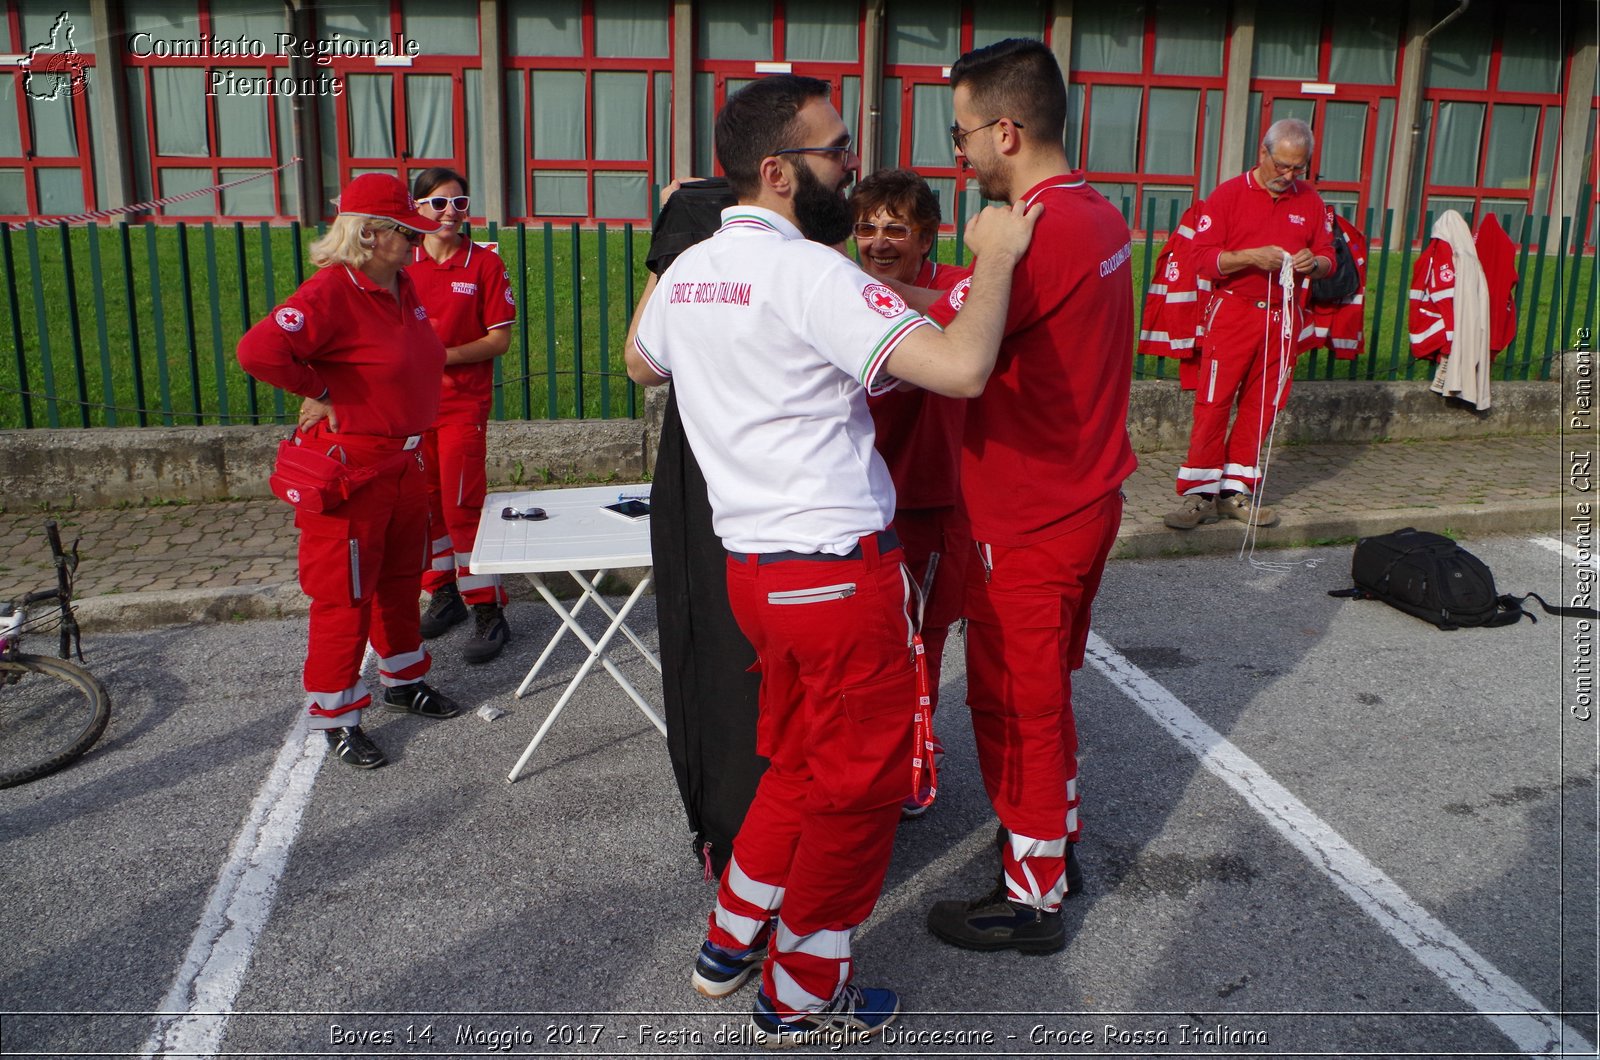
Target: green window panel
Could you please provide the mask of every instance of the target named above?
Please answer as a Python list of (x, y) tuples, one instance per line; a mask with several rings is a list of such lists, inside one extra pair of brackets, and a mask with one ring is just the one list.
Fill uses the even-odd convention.
[(276, 34), (287, 30), (283, 5), (270, 5), (257, 0), (209, 0), (213, 35), (220, 38), (236, 39), (242, 36), (248, 40), (259, 40), (265, 42), (269, 51), (275, 50)]
[(469, 188), (473, 184), (481, 184), (481, 176), (484, 172), (483, 153), (484, 139), (482, 114), (483, 86), (483, 71), (474, 69), (464, 71), (465, 108), (466, 116), (466, 142), (465, 175), (469, 181)]
[(19, 215), (26, 215), (30, 212), (27, 203), (25, 172), (20, 169), (0, 169), (0, 214)]
[(1067, 108), (1064, 129), (1064, 143), (1069, 165), (1078, 169), (1082, 164), (1080, 156), (1084, 105), (1084, 89), (1082, 84), (1068, 84)]
[[(914, 85), (913, 94), (911, 167), (948, 167), (954, 164), (954, 156), (948, 128), (953, 120), (952, 94), (946, 84)], [(989, 135), (986, 131), (976, 135)]]
[(533, 187), (534, 213), (543, 216), (565, 216), (582, 217), (588, 214), (587, 178), (583, 172), (542, 171), (535, 170), (532, 175)]
[(1381, 236), (1384, 212), (1387, 206), (1387, 187), (1390, 163), (1394, 149), (1393, 141), (1397, 100), (1390, 98), (1379, 100), (1371, 170), (1371, 193), (1368, 204), (1373, 210), (1375, 231), (1367, 234), (1374, 237)]
[(1142, 73), (1145, 5), (1123, 6), (1104, 3), (1074, 8), (1072, 24), (1072, 46), (1073, 66), (1080, 71), (1093, 72)]
[[(40, 213), (44, 215), (61, 215), (82, 213), (85, 209), (82, 172), (75, 168), (40, 168), (35, 170), (35, 181)], [(206, 204), (209, 213), (209, 200), (202, 196), (198, 201)], [(201, 187), (210, 182), (203, 181)]]
[(654, 183), (664, 186), (673, 179), (671, 99), (671, 73), (659, 72), (654, 75), (654, 137), (653, 141), (654, 161)]
[(1402, 14), (1401, 6), (1387, 0), (1358, 2), (1348, 0), (1333, 6), (1330, 57), (1330, 79), (1335, 83), (1390, 85), (1395, 83)]
[(650, 215), (648, 182), (645, 174), (636, 172), (609, 173), (597, 172), (594, 177), (595, 217), (606, 219), (648, 219)]
[(859, 153), (861, 146), (860, 140), (861, 118), (861, 79), (857, 76), (843, 76), (841, 80), (841, 116), (850, 132)]
[(351, 156), (357, 158), (377, 158), (394, 157), (395, 151), (393, 97), (393, 78), (389, 75), (352, 75), (346, 78), (347, 113)]
[(973, 12), (973, 48), (981, 48), (1005, 39), (1021, 37), (1043, 39), (1045, 31), (1046, 17), (1044, 0), (1013, 0), (1004, 4), (977, 4)]
[(1440, 103), (1431, 156), (1430, 183), (1461, 186), (1475, 186), (1482, 135), (1485, 105), (1481, 103), (1446, 101)]
[(1144, 172), (1153, 174), (1194, 175), (1200, 91), (1187, 89), (1150, 89), (1149, 110), (1144, 138), (1146, 149)]
[(1256, 77), (1302, 80), (1314, 80), (1318, 74), (1320, 27), (1317, 20), (1307, 17), (1301, 8), (1283, 5), (1263, 5), (1256, 8), (1253, 54), (1254, 72)]
[(532, 156), (538, 159), (565, 160), (582, 160), (586, 158), (584, 75), (581, 71), (533, 71), (531, 108), (533, 131)]
[(879, 150), (880, 164), (885, 168), (901, 168), (900, 138), (902, 123), (902, 80), (897, 77), (884, 77), (883, 84)]
[(1137, 168), (1136, 152), (1139, 141), (1139, 116), (1142, 92), (1138, 87), (1100, 85), (1093, 88), (1090, 99), (1091, 118), (1089, 124), (1086, 168), (1092, 172), (1134, 172)]
[(530, 212), (527, 208), (527, 171), (526, 128), (527, 74), (520, 70), (506, 71), (504, 96), (507, 133), (505, 146), (506, 182), (509, 215), (513, 217), (527, 216)]
[(1318, 149), (1314, 161), (1313, 178), (1344, 182), (1360, 182), (1363, 174), (1362, 150), (1364, 146), (1368, 108), (1365, 103), (1329, 102), (1325, 110), (1324, 127), (1317, 132)]
[[(1241, 171), (1254, 165), (1261, 141), (1263, 131), (1262, 112), (1264, 102), (1262, 92), (1250, 92), (1247, 113), (1246, 135), (1244, 147), (1244, 158), (1238, 161)], [(1224, 179), (1229, 179), (1233, 174), (1224, 174)]]
[[(217, 109), (217, 124), (220, 154), (225, 157), (266, 156), (271, 154), (270, 134), (267, 110), (269, 97), (220, 93), (214, 97)], [(260, 68), (240, 68), (231, 71), (239, 77), (260, 77)], [(231, 72), (223, 69), (223, 75)]]
[[(72, 44), (80, 53), (94, 54), (97, 48), (91, 16), (89, 0), (11, 0), (20, 15), (21, 31), (20, 51), (25, 51), (36, 45), (48, 43), (51, 39), (51, 32), (59, 17), (64, 14), (73, 29)], [(58, 47), (64, 45), (65, 41), (57, 40)]]
[(1562, 36), (1556, 29), (1544, 4), (1519, 3), (1509, 6), (1503, 34), (1499, 84), (1500, 90), (1542, 93), (1561, 93)]
[[(1552, 179), (1556, 147), (1561, 125), (1563, 108), (1559, 106), (1545, 107), (1544, 129), (1538, 160), (1535, 171), (1535, 195), (1533, 200), (1535, 208), (1541, 215), (1550, 212), (1549, 196), (1553, 190)], [(1595, 125), (1591, 120), (1588, 131), (1590, 143), (1586, 146), (1585, 157), (1590, 157)]]
[(405, 75), (408, 150), (413, 159), (448, 159), (454, 157), (454, 115), (452, 78), (448, 75), (412, 75)]
[(1207, 90), (1205, 97), (1206, 101), (1204, 117), (1201, 168), (1198, 184), (1198, 193), (1202, 198), (1210, 193), (1218, 182), (1218, 165), (1220, 150), (1220, 137), (1225, 93), (1221, 90)]
[(693, 114), (692, 133), (692, 147), (693, 169), (695, 174), (709, 176), (714, 173), (714, 159), (713, 136), (716, 107), (714, 74), (709, 73), (694, 73), (692, 77), (692, 110)]
[[(281, 96), (276, 98), (278, 139), (277, 156), (280, 161), (285, 161), (296, 156), (293, 140), (293, 100), (289, 97)], [(276, 180), (279, 190), (279, 213), (292, 217), (298, 213), (300, 205), (300, 167), (291, 167), (280, 172)]]
[(1216, 0), (1205, 2), (1198, 0), (1162, 0), (1157, 3), (1153, 72), (1159, 75), (1220, 76), (1222, 72), (1223, 42), (1226, 36), (1227, 5)]
[[(1447, 196), (1438, 196), (1427, 199), (1425, 219), (1429, 219), (1435, 224), (1446, 210), (1456, 210), (1471, 226), (1475, 223), (1473, 199)], [(1425, 235), (1432, 235), (1431, 228)]]
[(22, 152), (21, 145), (20, 127), (17, 116), (16, 98), (20, 79), (12, 76), (2, 76), (0, 80), (0, 157), (20, 157)]
[(597, 72), (594, 76), (594, 158), (598, 160), (625, 160), (644, 161), (647, 157), (646, 130), (646, 114), (648, 81), (645, 73), (619, 73)]
[(917, 64), (942, 66), (954, 63), (960, 57), (960, 0), (890, 0), (886, 21), (886, 56), (888, 65)]
[[(159, 192), (162, 197), (177, 195), (207, 187), (213, 184), (209, 170), (197, 168), (167, 168), (159, 172)], [(215, 195), (202, 195), (161, 207), (162, 215), (172, 217), (196, 216), (209, 217), (215, 213)]]
[(1492, 34), (1490, 22), (1491, 6), (1486, 3), (1469, 7), (1465, 13), (1445, 27), (1430, 41), (1425, 85), (1433, 88), (1485, 89), (1492, 44)]
[(340, 191), (340, 176), (337, 138), (335, 134), (336, 106), (349, 106), (349, 80), (346, 81), (346, 97), (338, 100), (330, 94), (316, 96), (321, 134), (318, 147), (320, 152), (322, 184), (319, 207), (311, 212), (319, 218), (323, 212)]
[[(221, 192), (223, 216), (266, 216), (274, 214), (273, 193), (273, 181), (269, 178), (264, 177), (225, 191)], [(262, 169), (225, 169), (221, 170), (220, 182), (225, 183), (268, 172)]]
[(207, 157), (210, 153), (206, 124), (204, 71), (197, 68), (156, 68), (151, 71), (153, 100), (158, 155), (169, 157)]
[(700, 0), (695, 5), (698, 17), (698, 55), (706, 59), (719, 60), (745, 60), (768, 61), (773, 58), (772, 23), (772, 6), (769, 0), (763, 3), (749, 0)]
[(319, 39), (325, 40), (337, 35), (358, 40), (388, 40), (390, 33), (390, 13), (388, 0), (334, 0), (328, 3), (317, 3), (316, 8), (316, 21)]
[(581, 0), (511, 0), (507, 9), (507, 41), (510, 54), (517, 56), (557, 57), (577, 57), (583, 55)]
[[(140, 38), (140, 52), (147, 54), (151, 46), (159, 43), (168, 45), (187, 42), (191, 48), (199, 35), (198, 0), (126, 0), (124, 20), (130, 35), (147, 34), (149, 39)], [(87, 25), (77, 24), (74, 38), (81, 50), (81, 42), (77, 40), (88, 30)]]
[(1541, 108), (1537, 106), (1496, 105), (1492, 108), (1488, 146), (1484, 158), (1483, 187), (1513, 190), (1531, 190), (1532, 178), (1530, 167), (1534, 160), (1534, 147), (1539, 125)]
[(788, 0), (785, 9), (786, 36), (785, 57), (790, 60), (855, 63), (859, 61), (860, 7), (858, 0)]
[(594, 9), (595, 35), (595, 54), (599, 57), (634, 58), (667, 58), (670, 54), (668, 35), (668, 0), (595, 0)]
[(936, 178), (927, 178), (927, 183), (934, 194), (939, 206), (941, 217), (953, 218), (955, 214), (955, 182), (953, 178)]
[(1134, 226), (1152, 231), (1168, 231), (1174, 217), (1180, 218), (1193, 200), (1193, 190), (1187, 187), (1168, 187), (1145, 185), (1138, 208), (1139, 223)]
[(421, 55), (475, 56), (480, 54), (479, 31), (476, 5), (461, 4), (449, 5), (433, 0), (401, 0), (403, 34), (407, 39), (416, 41)]

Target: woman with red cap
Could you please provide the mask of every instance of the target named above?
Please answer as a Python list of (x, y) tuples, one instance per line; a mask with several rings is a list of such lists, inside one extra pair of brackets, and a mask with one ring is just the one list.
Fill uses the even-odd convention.
[(457, 704), (422, 681), (432, 662), (421, 642), (417, 604), (429, 537), (428, 502), (420, 446), (422, 433), (435, 421), (445, 352), (405, 271), (417, 241), (440, 226), (417, 212), (403, 184), (392, 175), (368, 174), (353, 179), (339, 199), (339, 214), (310, 251), (319, 270), (239, 341), (238, 361), (253, 377), (305, 398), (294, 441), (374, 474), (350, 499), (319, 513), (297, 508), (300, 586), (312, 600), (304, 683), (310, 727), (323, 730), (336, 756), (355, 767), (372, 769), (388, 761), (359, 725), (370, 699), (359, 672), (368, 639), (377, 653), (384, 708), (439, 719), (459, 713)]

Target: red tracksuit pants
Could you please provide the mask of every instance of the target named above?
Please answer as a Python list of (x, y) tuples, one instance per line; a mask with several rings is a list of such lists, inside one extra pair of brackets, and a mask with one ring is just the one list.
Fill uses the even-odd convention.
[(1072, 699), (1072, 673), (1083, 665), (1091, 608), (1121, 519), (1122, 495), (1115, 491), (1068, 519), (1058, 535), (1018, 548), (976, 542), (967, 571), (966, 632), (968, 699), (983, 782), (1000, 822), (1012, 835), (1001, 859), (1009, 898), (1047, 911), (1058, 908), (1064, 894), (1066, 842), (1078, 839), (1077, 737)]
[(915, 681), (911, 649), (910, 586), (897, 548), (879, 554), (876, 538), (863, 538), (861, 559), (833, 561), (799, 560), (759, 563), (759, 557), (729, 558), (728, 595), (734, 616), (756, 650), (761, 674), (756, 751), (770, 760), (737, 837), (707, 929), (710, 942), (734, 950), (749, 947), (777, 916), (762, 987), (782, 1017), (825, 1006), (852, 974), (851, 935), (871, 912), (882, 889), (902, 801), (911, 793)]
[(308, 443), (340, 444), (353, 467), (386, 462), (388, 468), (339, 506), (324, 513), (296, 512), (296, 524), (300, 531), (298, 562), (300, 587), (311, 599), (308, 649), (303, 672), (311, 728), (356, 726), (370, 698), (359, 673), (368, 639), (377, 653), (380, 681), (387, 687), (421, 681), (432, 663), (421, 643), (417, 602), (427, 550), (428, 520), (426, 490), (420, 452), (396, 452), (402, 440), (333, 435), (321, 424), (308, 435)]
[[(1215, 495), (1222, 489), (1253, 494), (1262, 476), (1259, 461), (1262, 442), (1287, 399), (1295, 358), (1292, 347), (1284, 368), (1283, 393), (1278, 396), (1282, 313), (1278, 306), (1228, 295), (1216, 295), (1211, 303), (1199, 365), (1190, 443), (1185, 462), (1177, 473), (1176, 490), (1180, 496), (1192, 494)], [(1238, 408), (1230, 431), (1229, 420), (1236, 398)], [(1298, 334), (1300, 323), (1297, 311), (1291, 332)]]
[(486, 491), (486, 418), (474, 412), (463, 414), (444, 414), (432, 429), (425, 432), (423, 446), (430, 514), (430, 565), (423, 577), (422, 588), (432, 593), (453, 582), (467, 604), (494, 603), (503, 606), (508, 600), (498, 575), (473, 574), (469, 565)]

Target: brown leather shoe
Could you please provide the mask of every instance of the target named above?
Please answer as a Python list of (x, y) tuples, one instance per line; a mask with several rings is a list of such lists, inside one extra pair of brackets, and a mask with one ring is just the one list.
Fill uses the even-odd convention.
[(1210, 495), (1192, 494), (1184, 497), (1179, 507), (1165, 516), (1163, 522), (1169, 528), (1180, 530), (1190, 530), (1199, 525), (1216, 522), (1219, 518), (1217, 505)]
[[(1221, 516), (1243, 522), (1252, 523), (1252, 494), (1237, 493), (1219, 499), (1216, 504), (1216, 510)], [(1278, 523), (1279, 517), (1273, 508), (1263, 505), (1255, 509), (1253, 524), (1258, 527), (1272, 527)]]

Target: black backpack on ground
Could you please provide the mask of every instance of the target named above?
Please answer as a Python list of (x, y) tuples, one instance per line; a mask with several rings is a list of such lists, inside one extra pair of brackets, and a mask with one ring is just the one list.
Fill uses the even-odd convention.
[(1538, 601), (1547, 613), (1570, 617), (1595, 618), (1595, 610), (1584, 608), (1552, 607), (1534, 592), (1518, 596), (1497, 594), (1490, 568), (1448, 536), (1407, 528), (1358, 540), (1352, 558), (1353, 588), (1328, 592), (1330, 596), (1363, 599), (1377, 599), (1448, 631), (1463, 627), (1509, 625), (1525, 617), (1535, 622), (1538, 618), (1521, 606), (1530, 597)]

